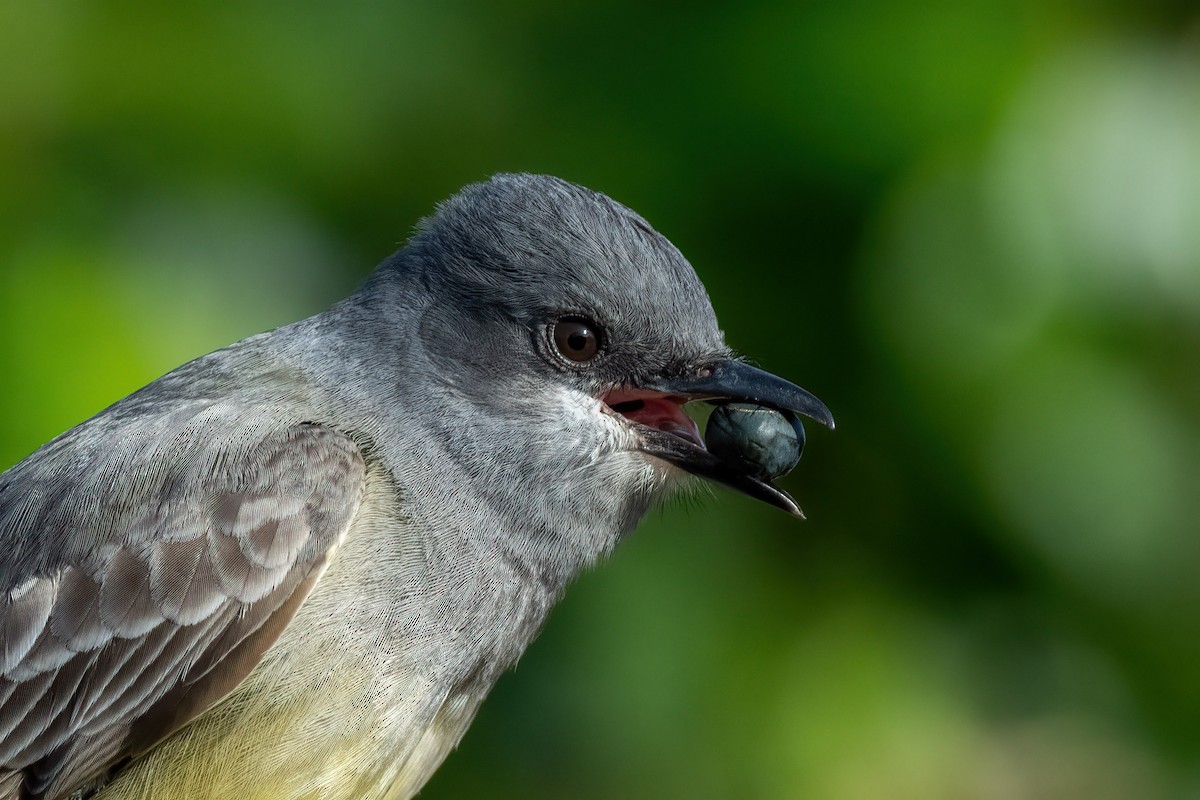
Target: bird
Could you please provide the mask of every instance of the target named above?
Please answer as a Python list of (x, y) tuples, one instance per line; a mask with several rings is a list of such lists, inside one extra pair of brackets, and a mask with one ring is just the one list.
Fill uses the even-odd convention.
[(0, 800), (123, 800), (231, 798), (242, 800), (392, 800), (414, 796), (460, 740), (496, 679), (522, 655), (573, 578), (608, 555), (648, 511), (696, 480), (713, 480), (799, 516), (800, 508), (787, 492), (710, 454), (685, 404), (694, 401), (754, 403), (834, 425), (829, 409), (809, 391), (751, 365), (727, 346), (705, 289), (684, 255), (640, 216), (602, 193), (547, 175), (503, 174), (465, 187), (418, 224), (407, 243), (377, 267), (353, 294), (310, 318), (235, 343), (185, 364), (67, 431), (0, 475)]

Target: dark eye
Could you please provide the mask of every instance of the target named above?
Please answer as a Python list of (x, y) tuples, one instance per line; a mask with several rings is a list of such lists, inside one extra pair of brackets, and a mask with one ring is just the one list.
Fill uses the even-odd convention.
[(600, 350), (600, 336), (598, 327), (586, 320), (577, 318), (566, 318), (555, 322), (552, 331), (553, 340), (560, 354), (571, 362), (585, 363), (593, 359)]

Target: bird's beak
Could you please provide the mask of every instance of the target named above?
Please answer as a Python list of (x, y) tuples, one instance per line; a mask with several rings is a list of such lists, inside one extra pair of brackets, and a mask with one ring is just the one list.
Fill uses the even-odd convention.
[(833, 429), (834, 421), (829, 409), (810, 392), (788, 381), (739, 361), (724, 360), (694, 375), (670, 377), (647, 382), (634, 390), (613, 393), (605, 399), (612, 408), (640, 425), (642, 451), (671, 463), (693, 474), (713, 480), (803, 518), (801, 508), (790, 495), (769, 481), (745, 473), (716, 457), (706, 449), (695, 425), (682, 410), (683, 403), (694, 400), (746, 402), (769, 407), (788, 413), (807, 416)]

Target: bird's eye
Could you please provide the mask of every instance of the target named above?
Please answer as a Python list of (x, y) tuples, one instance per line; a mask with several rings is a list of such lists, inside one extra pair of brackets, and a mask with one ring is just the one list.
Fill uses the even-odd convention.
[(590, 361), (598, 354), (600, 347), (600, 335), (598, 326), (586, 320), (578, 318), (563, 318), (554, 323), (552, 333), (554, 344), (561, 355), (569, 361), (582, 364)]

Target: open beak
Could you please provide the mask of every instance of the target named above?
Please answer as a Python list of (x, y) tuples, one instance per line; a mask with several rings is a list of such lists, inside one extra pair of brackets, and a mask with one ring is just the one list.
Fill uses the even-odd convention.
[(834, 421), (828, 408), (810, 392), (777, 376), (738, 361), (726, 359), (694, 375), (669, 377), (648, 382), (634, 389), (623, 389), (609, 393), (604, 399), (613, 410), (640, 426), (642, 452), (662, 459), (691, 473), (715, 481), (803, 518), (803, 511), (790, 495), (767, 480), (747, 474), (713, 455), (707, 450), (695, 424), (683, 409), (683, 404), (694, 400), (747, 402), (809, 417), (833, 429)]

